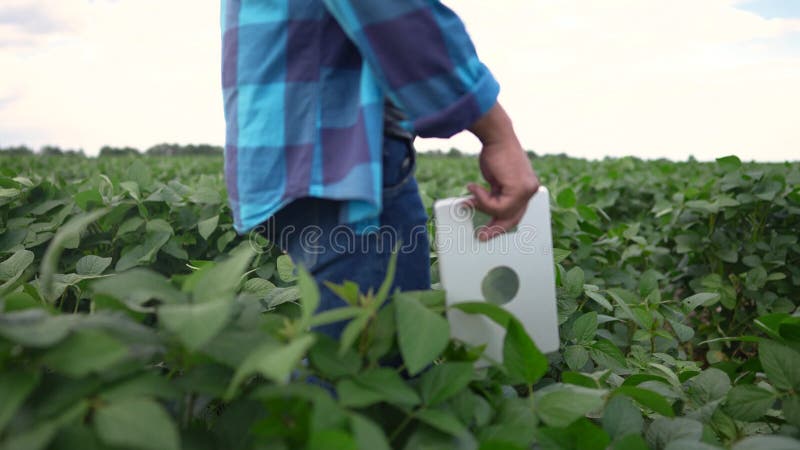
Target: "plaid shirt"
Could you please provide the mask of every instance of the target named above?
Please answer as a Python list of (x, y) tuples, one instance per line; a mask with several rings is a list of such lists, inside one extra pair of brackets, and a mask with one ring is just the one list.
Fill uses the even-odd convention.
[(495, 104), (500, 86), (479, 59), (461, 20), (438, 0), (222, 0), (222, 80), (226, 120), (225, 177), (236, 229), (243, 233), (257, 226), (293, 200), (310, 196), (344, 201), (339, 222), (353, 224), (359, 229), (376, 224), (381, 209), (383, 120), (385, 98), (389, 99), (407, 115), (402, 127), (421, 137), (448, 137), (467, 128)]

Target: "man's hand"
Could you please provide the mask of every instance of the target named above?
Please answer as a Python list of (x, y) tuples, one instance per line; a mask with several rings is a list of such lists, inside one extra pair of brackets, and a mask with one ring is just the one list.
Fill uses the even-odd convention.
[(468, 204), (493, 217), (489, 224), (478, 231), (478, 239), (485, 241), (491, 239), (515, 227), (521, 220), (526, 210), (528, 202), (541, 185), (514, 131), (509, 117), (498, 103), (469, 129), (483, 142), (483, 148), (479, 158), (482, 175), (491, 186), (491, 192), (477, 184), (472, 183), (467, 186), (473, 197)]

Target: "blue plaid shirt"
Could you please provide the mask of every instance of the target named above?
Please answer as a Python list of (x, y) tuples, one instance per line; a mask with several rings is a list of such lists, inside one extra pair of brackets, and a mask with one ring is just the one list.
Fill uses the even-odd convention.
[(304, 197), (315, 197), (345, 201), (339, 222), (353, 224), (357, 229), (376, 224), (381, 210), (383, 118), (386, 97), (407, 115), (402, 127), (421, 137), (448, 137), (467, 128), (495, 104), (500, 87), (488, 69), (481, 63), (461, 20), (438, 0), (222, 0), (222, 80), (226, 120), (225, 177), (236, 229), (242, 234), (257, 226), (293, 200)]

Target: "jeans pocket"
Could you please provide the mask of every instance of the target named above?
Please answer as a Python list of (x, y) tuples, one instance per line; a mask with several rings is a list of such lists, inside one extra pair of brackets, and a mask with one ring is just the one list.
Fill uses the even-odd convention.
[(267, 239), (275, 243), (282, 250), (290, 256), (295, 264), (301, 265), (312, 272), (317, 264), (323, 231), (321, 227), (321, 215), (325, 212), (323, 208), (331, 208), (333, 203), (320, 199), (308, 197), (296, 200), (285, 207), (281, 210), (267, 222), (267, 233), (263, 233)]
[(393, 137), (387, 137), (384, 139), (383, 160), (383, 192), (384, 196), (397, 194), (413, 178), (416, 166), (416, 153), (412, 141)]

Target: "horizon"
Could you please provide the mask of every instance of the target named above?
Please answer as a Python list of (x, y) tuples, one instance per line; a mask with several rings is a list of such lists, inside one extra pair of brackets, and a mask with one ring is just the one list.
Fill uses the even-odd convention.
[[(88, 153), (82, 148), (63, 148), (56, 145), (45, 145), (38, 148), (33, 148), (23, 145), (4, 147), (0, 146), (0, 157), (5, 152), (11, 152), (23, 149), (31, 152), (31, 156), (50, 156), (42, 154), (49, 148), (62, 152), (59, 156), (75, 156), (89, 158), (97, 158), (101, 156), (101, 151), (105, 148), (115, 151), (121, 151), (134, 150), (139, 156), (156, 157), (214, 157), (223, 157), (224, 147), (217, 145), (205, 143), (188, 143), (184, 144), (162, 142), (143, 148), (130, 147), (102, 146), (97, 153)], [(767, 161), (742, 158), (735, 154), (722, 155), (711, 159), (700, 159), (691, 154), (682, 159), (675, 159), (667, 157), (643, 157), (635, 155), (609, 155), (598, 157), (589, 157), (577, 156), (566, 153), (539, 153), (531, 149), (523, 149), (526, 153), (536, 158), (547, 157), (564, 158), (588, 161), (618, 160), (629, 158), (646, 162), (667, 161), (674, 163), (690, 163), (688, 162), (711, 164), (732, 156), (738, 158), (742, 164), (800, 164), (800, 158), (775, 161)], [(184, 149), (188, 147), (210, 147), (220, 155), (201, 152), (194, 154), (165, 155), (149, 153), (153, 149), (164, 145), (178, 147)], [(448, 153), (454, 150), (459, 153), (455, 157), (462, 157), (477, 158), (480, 153), (464, 151), (455, 147), (449, 148), (434, 148), (416, 149), (417, 153), (425, 155), (431, 155), (449, 157)], [(107, 157), (124, 157), (129, 156), (116, 154)]]

